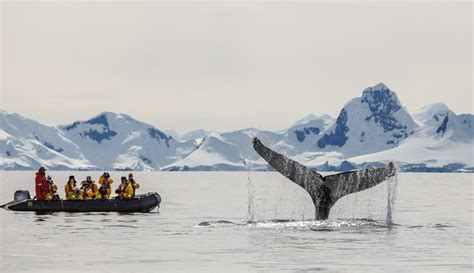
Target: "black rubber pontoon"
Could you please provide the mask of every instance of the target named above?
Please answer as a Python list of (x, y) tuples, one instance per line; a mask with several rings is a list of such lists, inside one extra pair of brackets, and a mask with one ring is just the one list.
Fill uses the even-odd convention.
[(48, 212), (123, 212), (127, 213), (138, 212), (150, 212), (161, 204), (161, 196), (157, 193), (146, 193), (148, 194), (138, 195), (132, 199), (120, 199), (98, 200), (62, 200), (40, 201), (30, 199), (10, 202), (1, 206), (2, 208), (15, 211), (25, 211)]

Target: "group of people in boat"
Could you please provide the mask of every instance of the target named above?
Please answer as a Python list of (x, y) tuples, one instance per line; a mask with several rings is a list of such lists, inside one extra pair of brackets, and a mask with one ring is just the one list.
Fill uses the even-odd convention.
[[(80, 187), (72, 174), (71, 175), (65, 185), (65, 192), (66, 200), (85, 200), (108, 199), (110, 198), (112, 191), (112, 185), (113, 181), (108, 172), (104, 172), (99, 179), (98, 184), (92, 180), (91, 176), (87, 176), (85, 180), (81, 182)], [(59, 200), (61, 199), (58, 193), (58, 188), (51, 177), (50, 175), (46, 176), (46, 169), (42, 166), (36, 174), (35, 183), (36, 200)], [(131, 199), (135, 197), (135, 192), (140, 186), (138, 182), (134, 179), (132, 172), (128, 176), (128, 178), (124, 176), (121, 177), (121, 182), (115, 192), (118, 198), (125, 199)]]

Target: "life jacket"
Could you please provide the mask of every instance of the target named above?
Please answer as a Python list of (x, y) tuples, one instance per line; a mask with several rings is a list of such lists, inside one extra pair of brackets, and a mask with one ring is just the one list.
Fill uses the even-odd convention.
[(53, 183), (49, 184), (48, 182), (48, 188), (49, 192), (54, 193), (58, 192), (57, 191), (57, 186)]
[[(123, 193), (127, 188), (130, 183), (129, 182), (125, 183), (122, 187), (122, 182), (119, 186), (119, 190)], [(133, 189), (133, 186), (132, 187)]]
[(81, 188), (80, 188), (82, 191), (82, 197), (85, 198), (87, 197), (87, 192), (88, 188), (87, 183), (88, 182), (84, 183), (86, 181), (82, 181), (84, 182), (81, 182)]
[(136, 183), (134, 179), (132, 178), (128, 180), (130, 181), (132, 188), (132, 192), (133, 190), (132, 194), (132, 198), (136, 197), (135, 196), (135, 190), (136, 192), (135, 183)]
[(87, 183), (83, 183), (81, 189), (83, 189), (83, 196), (84, 198), (88, 197), (88, 192), (89, 190), (94, 194), (98, 192), (98, 189), (96, 184), (92, 180), (89, 184), (87, 181), (83, 181)]
[(118, 194), (120, 198), (130, 199), (134, 197), (132, 195), (133, 193), (132, 186), (128, 181), (125, 183), (121, 183), (117, 189), (116, 193)]
[[(74, 192), (74, 188), (73, 187), (72, 189), (71, 182), (72, 181), (68, 180), (67, 185), (69, 189), (69, 192)], [(74, 179), (74, 187), (76, 186), (76, 182)]]
[(94, 181), (91, 181), (90, 183), (86, 181), (84, 181), (80, 184), (82, 184), (81, 189), (89, 190), (89, 189), (93, 191), (94, 193), (94, 186), (93, 188), (94, 184), (95, 186)]
[[(100, 180), (104, 181), (103, 182), (102, 184), (101, 182), (101, 187), (105, 188), (109, 188), (111, 187), (111, 183), (110, 183), (108, 178), (105, 178), (103, 175)], [(100, 181), (99, 182), (100, 184)]]

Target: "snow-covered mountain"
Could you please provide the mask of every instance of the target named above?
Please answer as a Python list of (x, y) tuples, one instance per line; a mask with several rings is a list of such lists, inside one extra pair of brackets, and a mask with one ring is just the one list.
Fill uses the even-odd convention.
[(245, 169), (245, 160), (242, 156), (237, 146), (227, 141), (220, 135), (216, 133), (211, 133), (202, 141), (197, 149), (187, 157), (181, 160), (163, 168), (166, 171), (187, 171), (191, 170), (196, 171), (239, 171)]
[(436, 104), (424, 107), (418, 112), (414, 116), (420, 127), (414, 134), (402, 142), (395, 148), (375, 153), (367, 154), (348, 159), (352, 162), (362, 164), (369, 162), (387, 162), (390, 160), (397, 160), (404, 170), (434, 171), (467, 170), (471, 170), (474, 165), (474, 153), (473, 146), (474, 142), (473, 115), (469, 114), (465, 114), (457, 115), (453, 112), (444, 104)]
[(386, 150), (397, 146), (402, 140), (407, 138), (418, 127), (405, 108), (401, 104), (395, 93), (389, 89), (382, 83), (375, 86), (365, 89), (361, 97), (350, 100), (343, 108), (337, 118), (336, 123), (327, 130), (317, 142), (317, 147), (323, 151), (338, 151), (347, 157)]
[(125, 114), (117, 114), (108, 112), (104, 112), (87, 121), (77, 121), (71, 124), (59, 127), (63, 133), (65, 137), (78, 145), (85, 156), (93, 165), (106, 169), (156, 170), (170, 163), (181, 159), (185, 157), (195, 149), (193, 142), (179, 142), (151, 125), (136, 120)]
[(325, 114), (321, 116), (317, 116), (313, 114), (310, 114), (301, 119), (296, 121), (293, 125), (294, 126), (305, 124), (306, 124), (314, 120), (322, 120), (326, 122), (324, 123), (332, 123), (334, 120), (334, 118), (327, 114)]
[(472, 141), (473, 136), (472, 119), (473, 115), (469, 114), (465, 114), (457, 115), (453, 112), (443, 103), (438, 103), (432, 105), (426, 106), (421, 109), (414, 116), (417, 121), (421, 126), (425, 136), (433, 136), (437, 139), (443, 138), (458, 142), (468, 142)]
[(167, 135), (175, 139), (176, 140), (181, 140), (180, 134), (173, 130), (164, 130), (163, 132)]
[(40, 166), (45, 166), (49, 169), (75, 169), (84, 170), (97, 169), (118, 170), (217, 171), (268, 170), (268, 165), (252, 148), (251, 141), (254, 136), (259, 137), (263, 143), (284, 154), (313, 168), (323, 171), (344, 171), (355, 168), (380, 166), (391, 160), (397, 161), (403, 171), (474, 171), (473, 152), (474, 133), (471, 114), (456, 114), (443, 104), (429, 105), (410, 115), (393, 91), (382, 83), (363, 90), (361, 97), (352, 99), (343, 106), (336, 120), (327, 115), (319, 116), (309, 115), (296, 122), (287, 129), (275, 132), (252, 128), (222, 133), (213, 133), (203, 130), (193, 131), (180, 137), (173, 137), (149, 124), (134, 119), (128, 115), (105, 112), (87, 120), (60, 126), (47, 126), (22, 116), (0, 111), (0, 168), (8, 170), (21, 169), (36, 169)]
[(321, 117), (311, 116), (311, 119), (302, 119), (307, 122), (297, 122), (285, 132), (281, 140), (272, 147), (288, 155), (297, 155), (302, 153), (314, 151), (317, 149), (316, 144), (323, 134), (323, 133), (327, 131), (330, 126), (334, 124), (334, 119), (327, 115)]
[[(267, 145), (278, 151), (291, 157), (296, 160), (321, 171), (346, 171), (354, 168), (383, 166), (387, 161), (397, 161), (403, 170), (412, 171), (438, 171), (471, 170), (474, 165), (472, 161), (472, 143), (474, 136), (472, 129), (472, 115), (455, 115), (447, 106), (438, 104), (426, 107), (412, 117), (402, 105), (394, 92), (390, 90), (383, 83), (364, 90), (361, 97), (350, 100), (344, 107), (336, 120), (326, 116), (320, 117), (310, 115), (297, 122), (285, 131), (271, 132), (254, 129), (245, 129), (213, 136), (210, 140), (218, 137), (229, 146), (224, 150), (221, 142), (203, 140), (204, 149), (193, 152), (188, 158), (167, 166), (164, 170), (243, 170), (249, 168), (256, 170), (268, 169), (267, 164), (251, 148), (251, 138), (256, 135)], [(222, 162), (229, 162), (228, 158), (233, 158), (232, 166), (218, 167), (217, 158), (223, 158)], [(220, 156), (209, 157), (210, 154)], [(213, 158), (214, 161), (204, 159)]]
[(2, 111), (0, 118), (0, 141), (1, 165), (2, 169), (35, 169), (42, 165), (50, 169), (105, 169), (128, 170), (157, 170), (163, 166), (181, 159), (185, 157), (195, 149), (196, 145), (191, 141), (179, 142), (150, 125), (136, 120), (127, 115), (105, 112), (85, 121), (76, 121), (69, 125), (57, 126), (46, 126), (16, 114), (12, 114)]
[(199, 130), (196, 130), (183, 134), (180, 138), (181, 141), (186, 141), (193, 140), (199, 142), (210, 134), (211, 132), (201, 129), (197, 129)]
[(35, 169), (44, 166), (51, 169), (91, 169), (96, 167), (86, 159), (79, 146), (65, 137), (62, 131), (56, 127), (43, 125), (33, 120), (25, 118), (17, 114), (11, 114), (0, 110), (0, 168), (9, 170), (26, 169)]
[(221, 134), (213, 133), (203, 139), (198, 148), (186, 158), (182, 160), (166, 166), (163, 170), (170, 170), (174, 171), (181, 170), (225, 170), (240, 171), (249, 169), (256, 170), (268, 169), (266, 162), (252, 149), (252, 137), (257, 136), (267, 143), (274, 144), (281, 140), (284, 135), (268, 131), (264, 131), (253, 128), (245, 129)]

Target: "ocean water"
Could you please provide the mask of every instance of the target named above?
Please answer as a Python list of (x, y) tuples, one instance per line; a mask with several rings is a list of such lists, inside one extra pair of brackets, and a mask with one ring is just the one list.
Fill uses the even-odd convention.
[[(303, 272), (307, 271), (346, 272), (473, 272), (473, 174), (444, 174), (400, 173), (398, 178), (381, 184), (369, 190), (344, 197), (333, 208), (328, 221), (315, 221), (313, 204), (306, 192), (277, 173), (234, 173), (222, 172), (196, 173), (136, 172), (135, 176), (142, 186), (140, 192), (157, 191), (163, 197), (160, 210), (145, 214), (91, 213), (58, 213), (43, 215), (27, 212), (0, 211), (1, 240), (0, 245), (0, 272), (34, 271), (39, 272), (175, 272), (217, 271), (222, 272)], [(0, 203), (10, 202), (16, 189), (34, 190), (34, 172), (0, 172)], [(49, 172), (62, 191), (69, 172)], [(75, 172), (76, 178), (82, 179), (89, 174), (98, 179), (98, 172)], [(123, 173), (113, 172), (112, 176), (116, 182)]]

